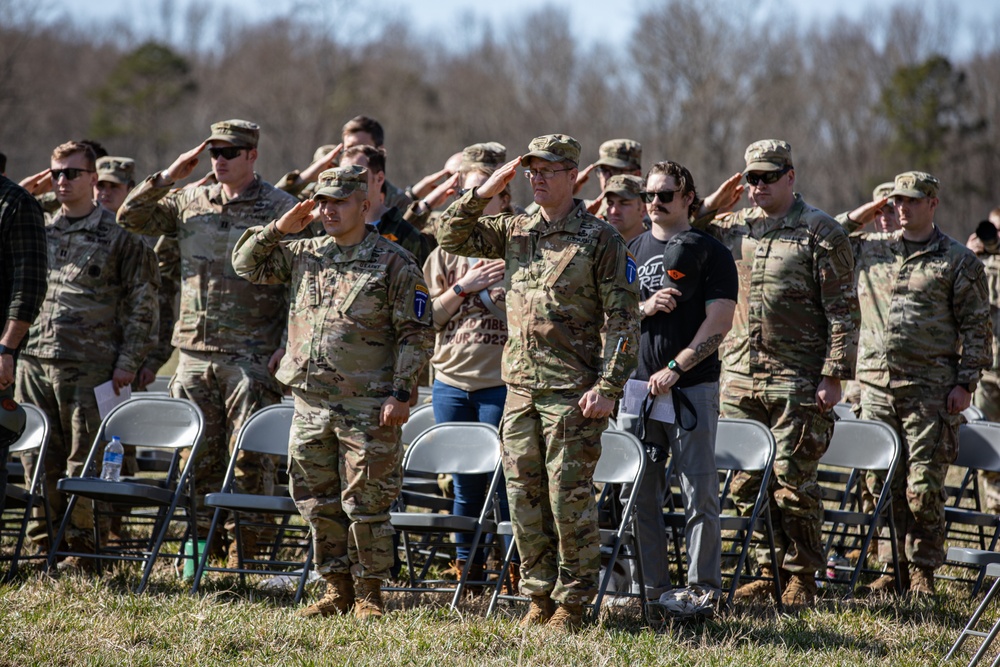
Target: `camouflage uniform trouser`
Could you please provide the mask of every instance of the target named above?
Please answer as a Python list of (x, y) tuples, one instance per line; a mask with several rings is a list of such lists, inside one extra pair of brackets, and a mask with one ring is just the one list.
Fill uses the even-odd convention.
[[(945, 512), (945, 476), (958, 451), (958, 434), (962, 416), (947, 413), (947, 394), (950, 389), (931, 392), (924, 385), (897, 389), (884, 389), (865, 384), (862, 388), (862, 418), (882, 421), (894, 429), (900, 437), (903, 448), (899, 465), (891, 482), (892, 507), (897, 537), (897, 547), (900, 560), (922, 567), (938, 568), (944, 560)], [(879, 543), (879, 557), (882, 562), (891, 562), (891, 548), (886, 528)], [(880, 493), (885, 482), (884, 476), (873, 471), (868, 473), (868, 483), (873, 492)]]
[(379, 422), (383, 399), (361, 397), (332, 400), (326, 395), (294, 390), (295, 406), (289, 449), (290, 493), (304, 519), (312, 529), (314, 544), (314, 561), (319, 575), (352, 573), (357, 578), (387, 579), (394, 560), (393, 529), (388, 511), (402, 489), (402, 448), (399, 427), (381, 426)]
[(585, 418), (577, 404), (585, 390), (538, 391), (528, 393), (511, 386), (507, 395), (502, 423), (503, 463), (515, 542), (521, 558), (521, 593), (528, 595), (550, 594), (559, 603), (588, 603), (596, 593), (600, 568), (599, 529), (593, 485), (593, 475), (601, 450), (600, 439), (608, 420)]
[[(991, 422), (1000, 422), (1000, 375), (994, 371), (985, 371), (979, 383), (974, 398), (974, 404), (983, 411), (987, 420)], [(1000, 514), (1000, 472), (984, 472), (980, 474), (983, 491), (983, 502), (986, 510), (995, 514)]]
[[(801, 378), (770, 377), (765, 380), (730, 373), (723, 375), (721, 386), (721, 409), (723, 417), (755, 420), (769, 427), (776, 441), (776, 456), (770, 483), (770, 509), (774, 526), (776, 554), (782, 569), (792, 573), (813, 573), (823, 567), (821, 491), (817, 481), (818, 462), (828, 447), (833, 429), (833, 414), (820, 412), (815, 400), (816, 383), (812, 380)], [(758, 473), (739, 473), (733, 478), (732, 493), (741, 510), (748, 515), (759, 491), (762, 478)], [(770, 556), (765, 548), (757, 548), (757, 560), (761, 566), (770, 565)]]
[[(79, 476), (100, 426), (101, 421), (93, 388), (111, 379), (113, 369), (105, 364), (94, 365), (83, 362), (43, 359), (21, 354), (16, 368), (16, 396), (19, 401), (35, 405), (46, 414), (50, 422), (50, 436), (44, 467), (45, 488), (52, 510), (53, 531), (57, 530), (67, 507), (67, 497), (56, 489), (60, 478)], [(71, 543), (81, 541), (88, 543), (93, 539), (93, 505), (89, 499), (79, 498), (66, 533), (66, 540)], [(44, 510), (36, 507), (35, 516), (40, 519), (31, 523), (28, 530), (28, 538), (35, 542), (46, 539), (46, 530), (42, 518)], [(38, 463), (35, 451), (22, 456), (26, 478), (30, 479)], [(100, 465), (99, 460), (90, 474), (99, 475)]]
[[(192, 400), (202, 410), (205, 420), (203, 440), (198, 452), (194, 473), (197, 498), (199, 535), (206, 536), (214, 513), (205, 509), (203, 504), (204, 494), (220, 491), (239, 430), (250, 415), (261, 408), (280, 402), (281, 394), (277, 383), (267, 370), (268, 355), (246, 355), (234, 353), (197, 352), (181, 350), (177, 370), (170, 383), (170, 396)], [(237, 461), (235, 475), (235, 487), (240, 492), (270, 494), (274, 488), (275, 462), (272, 456), (253, 453), (242, 453)], [(248, 521), (261, 521), (264, 517), (248, 515)], [(234, 524), (230, 521), (225, 527), (232, 532)]]

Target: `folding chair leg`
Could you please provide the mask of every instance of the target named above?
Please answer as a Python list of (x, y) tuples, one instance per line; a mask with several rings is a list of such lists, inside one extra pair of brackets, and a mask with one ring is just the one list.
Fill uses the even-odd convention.
[(516, 547), (513, 538), (506, 552), (504, 559), (499, 572), (498, 580), (485, 615), (488, 619), (495, 609), (504, 584), (508, 580), (513, 553)]
[[(213, 514), (213, 518), (210, 527), (206, 540), (206, 547), (200, 555), (198, 551), (197, 529), (195, 535), (190, 538), (194, 540), (194, 555), (197, 565), (191, 592), (192, 595), (197, 594), (206, 567), (211, 545), (213, 541), (219, 520), (221, 516), (221, 510), (217, 508)], [(195, 518), (195, 526), (198, 521)]]
[(984, 640), (975, 655), (969, 663), (970, 667), (977, 664), (983, 656), (1000, 630), (1000, 617), (988, 633), (975, 630), (976, 625), (994, 598), (1000, 590), (1000, 577), (998, 577), (982, 601), (976, 609), (966, 625), (945, 657), (945, 661), (949, 661), (968, 637), (973, 636), (983, 637)]

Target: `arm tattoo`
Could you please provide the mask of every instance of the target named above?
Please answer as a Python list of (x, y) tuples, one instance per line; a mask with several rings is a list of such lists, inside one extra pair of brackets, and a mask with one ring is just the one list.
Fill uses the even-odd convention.
[(708, 338), (697, 346), (691, 365), (692, 368), (706, 358), (716, 350), (724, 339), (724, 335), (720, 334), (716, 334)]

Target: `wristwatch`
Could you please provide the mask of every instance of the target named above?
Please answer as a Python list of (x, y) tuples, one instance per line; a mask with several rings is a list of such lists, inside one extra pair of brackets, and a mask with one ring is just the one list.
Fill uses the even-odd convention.
[(643, 301), (639, 303), (639, 308), (640, 314), (642, 317), (646, 317), (645, 301)]
[(397, 400), (405, 403), (409, 401), (411, 397), (411, 392), (407, 390), (403, 389), (396, 389), (392, 392), (391, 396)]
[(675, 359), (672, 360), (667, 363), (667, 369), (673, 371), (679, 375), (683, 374), (683, 370)]
[(16, 348), (13, 348), (0, 344), (0, 356), (5, 355), (9, 355), (14, 356), (16, 352)]
[(469, 295), (460, 284), (455, 284), (452, 289), (453, 289), (454, 293), (463, 298), (467, 297)]

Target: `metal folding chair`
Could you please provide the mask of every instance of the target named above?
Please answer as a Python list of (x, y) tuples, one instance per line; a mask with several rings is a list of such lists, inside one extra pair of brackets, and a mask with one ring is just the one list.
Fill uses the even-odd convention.
[[(155, 562), (160, 555), (171, 524), (178, 521), (184, 526), (179, 542), (196, 538), (195, 498), (192, 472), (204, 426), (204, 417), (197, 405), (185, 399), (153, 396), (136, 397), (117, 406), (103, 420), (79, 477), (63, 478), (57, 483), (58, 490), (69, 495), (66, 512), (53, 545), (61, 545), (76, 505), (81, 498), (91, 499), (93, 505), (95, 553), (72, 552), (53, 549), (49, 556), (48, 566), (51, 572), (59, 556), (74, 556), (95, 559), (99, 567), (106, 559), (142, 563), (144, 572), (135, 593), (141, 593), (146, 587)], [(125, 478), (115, 483), (97, 478), (105, 444), (114, 436), (119, 436), (123, 444), (169, 450), (172, 454), (168, 470), (157, 476)], [(105, 543), (100, 529), (104, 503), (127, 507), (130, 533), (134, 535), (142, 530), (149, 530), (149, 538), (134, 538), (114, 543)], [(166, 554), (180, 561), (197, 556), (184, 555), (179, 549), (177, 554)], [(186, 464), (182, 465), (181, 452), (186, 449), (191, 451)]]
[[(982, 600), (959, 635), (946, 656), (945, 661), (950, 660), (960, 648), (966, 639), (972, 636), (982, 638), (983, 642), (968, 663), (968, 667), (974, 667), (985, 655), (1000, 630), (1000, 616), (988, 631), (977, 630), (977, 626), (982, 616), (1000, 590), (1000, 554), (995, 552), (953, 547), (948, 550), (947, 561), (968, 563), (983, 568), (984, 576), (994, 577), (996, 580)], [(998, 655), (991, 664), (996, 667), (1000, 664), (1000, 655)]]
[[(842, 555), (850, 547), (858, 546), (862, 555), (855, 566), (841, 568), (850, 572), (845, 599), (852, 597), (860, 575), (866, 571), (866, 555), (880, 525), (887, 525), (892, 551), (892, 562), (897, 590), (901, 590), (899, 559), (896, 546), (896, 533), (892, 515), (890, 481), (896, 472), (902, 449), (899, 437), (892, 428), (882, 422), (870, 420), (842, 420), (836, 422), (829, 447), (820, 461), (821, 466), (847, 472), (845, 485), (835, 489), (828, 485), (824, 498), (837, 506), (824, 508), (825, 556), (833, 549), (839, 549)], [(887, 481), (876, 498), (872, 512), (864, 512), (861, 494), (861, 482), (868, 470), (883, 471)], [(836, 578), (826, 583), (834, 584), (840, 581)], [(856, 527), (857, 533), (849, 532)]]
[[(301, 598), (309, 576), (313, 550), (309, 526), (301, 522), (292, 523), (300, 514), (286, 487), (276, 486), (272, 495), (241, 493), (235, 490), (237, 460), (240, 452), (251, 452), (273, 456), (283, 461), (287, 460), (288, 446), (294, 408), (283, 403), (265, 407), (251, 415), (241, 428), (230, 461), (221, 491), (205, 495), (205, 506), (215, 509), (206, 542), (212, 545), (214, 536), (226, 514), (230, 514), (235, 522), (235, 536), (239, 566), (235, 568), (211, 566), (208, 552), (201, 553), (191, 592), (197, 594), (204, 572), (221, 572), (238, 574), (242, 584), (247, 574), (281, 576), (296, 575), (298, 580), (295, 597), (296, 604)], [(258, 542), (253, 552), (248, 551), (242, 539), (245, 529), (252, 529), (262, 535), (273, 535), (273, 541)], [(254, 515), (279, 518), (278, 524), (254, 520)]]
[(834, 417), (838, 420), (856, 420), (857, 417), (852, 408), (852, 404), (845, 402), (841, 402), (833, 406)]
[[(30, 555), (22, 554), (29, 522), (33, 519), (43, 521), (48, 539), (52, 545), (53, 532), (50, 506), (45, 491), (45, 461), (49, 438), (49, 421), (44, 412), (33, 405), (21, 403), (27, 415), (25, 429), (20, 437), (10, 448), (10, 454), (17, 455), (33, 451), (37, 462), (31, 479), (24, 479), (23, 486), (10, 483), (16, 475), (10, 474), (6, 490), (6, 499), (0, 519), (0, 534), (3, 538), (15, 540), (14, 551), (0, 554), (0, 561), (9, 562), (9, 566), (2, 579), (3, 583), (15, 578), (21, 560), (48, 560), (48, 554)], [(15, 473), (9, 468), (18, 467), (23, 478), (24, 468), (11, 462), (5, 462), (10, 472)], [(41, 516), (35, 514), (36, 507), (41, 509)]]
[[(404, 478), (414, 472), (436, 474), (491, 474), (484, 504), (477, 517), (452, 515), (450, 500), (445, 514), (426, 512), (421, 498), (414, 502), (410, 491), (404, 489), (391, 516), (392, 525), (402, 534), (402, 544), (408, 572), (408, 586), (388, 587), (382, 590), (424, 593), (453, 593), (451, 607), (455, 609), (468, 582), (468, 577), (474, 558), (468, 558), (457, 582), (429, 578), (432, 567), (440, 561), (438, 557), (454, 546), (448, 540), (454, 532), (472, 536), (469, 541), (470, 554), (482, 548), (487, 535), (495, 533), (499, 515), (497, 491), (503, 479), (500, 463), (501, 445), (497, 428), (487, 423), (451, 422), (432, 426), (417, 436), (406, 451), (403, 463)], [(411, 534), (425, 538), (418, 542), (411, 539)]]

